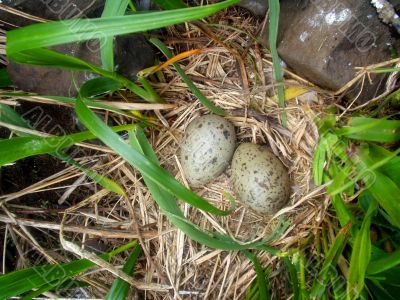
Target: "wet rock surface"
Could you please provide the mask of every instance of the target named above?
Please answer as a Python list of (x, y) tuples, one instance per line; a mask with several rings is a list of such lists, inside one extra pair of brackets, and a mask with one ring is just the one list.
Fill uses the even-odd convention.
[[(397, 44), (398, 40), (393, 38), (391, 29), (380, 21), (374, 8), (366, 1), (337, 0), (321, 1), (317, 0), (309, 1), (287, 0), (281, 2), (281, 11), (278, 41), (278, 51), (281, 58), (298, 74), (318, 85), (331, 90), (338, 90), (355, 76), (355, 67), (361, 67), (385, 61), (391, 58), (388, 44)], [(359, 98), (361, 102), (371, 99), (383, 88), (385, 75), (371, 76), (372, 84), (365, 80), (363, 91)], [(266, 44), (268, 39), (267, 29), (263, 36)], [(359, 91), (360, 85), (350, 95), (354, 96)]]
[[(72, 71), (59, 68), (38, 66), (19, 64), (11, 61), (7, 68), (10, 75), (11, 79), (16, 87), (24, 91), (37, 93), (43, 95), (70, 96), (72, 97), (76, 95), (79, 88), (84, 82), (97, 76), (89, 72), (77, 71)], [(115, 43), (115, 64), (118, 73), (129, 78), (133, 81), (138, 71), (154, 64), (154, 52), (143, 36), (137, 35), (128, 35), (130, 36), (117, 37)], [(90, 41), (91, 42), (76, 44), (71, 44), (54, 47), (54, 50), (79, 58), (94, 65), (101, 66), (100, 50), (98, 42)]]
[(268, 8), (268, 0), (241, 0), (237, 5), (241, 7), (245, 8), (255, 15), (260, 16), (265, 16), (266, 13)]
[[(50, 20), (57, 20), (74, 18), (79, 17), (100, 17), (105, 1), (103, 0), (90, 1), (82, 0), (48, 0), (44, 1), (34, 0), (3, 0), (1, 3), (6, 6), (23, 12), (30, 15)], [(24, 26), (35, 23), (37, 21), (16, 14), (9, 10), (1, 10), (0, 11), (0, 18), (8, 30), (17, 27)]]

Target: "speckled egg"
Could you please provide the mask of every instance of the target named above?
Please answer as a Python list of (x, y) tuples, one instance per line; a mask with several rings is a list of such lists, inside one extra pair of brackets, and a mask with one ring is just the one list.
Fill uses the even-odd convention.
[(233, 156), (231, 170), (232, 174), (233, 188), (238, 200), (244, 205), (249, 207), (258, 213), (270, 216), (274, 214), (288, 202), (290, 195), (290, 181), (287, 169), (282, 163), (266, 146), (262, 146), (250, 143), (244, 143), (237, 148)]
[(236, 143), (235, 131), (233, 124), (228, 121), (224, 118), (216, 115), (205, 115), (195, 119), (187, 126), (181, 147), (180, 160), (186, 178), (192, 187), (198, 187), (207, 183), (219, 176), (226, 168), (229, 164), (233, 155)]

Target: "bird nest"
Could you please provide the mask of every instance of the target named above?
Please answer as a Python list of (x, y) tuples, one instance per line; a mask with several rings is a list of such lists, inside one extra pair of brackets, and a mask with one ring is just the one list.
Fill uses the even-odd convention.
[[(323, 187), (314, 187), (312, 183), (312, 155), (318, 139), (318, 130), (313, 121), (315, 113), (319, 111), (326, 95), (319, 94), (309, 87), (310, 92), (290, 100), (286, 103), (287, 128), (281, 125), (280, 117), (282, 111), (275, 96), (275, 87), (271, 58), (267, 51), (257, 46), (247, 33), (257, 31), (262, 25), (255, 19), (245, 15), (241, 22), (241, 32), (221, 24), (206, 34), (196, 26), (173, 26), (163, 38), (176, 54), (191, 49), (207, 49), (201, 53), (181, 62), (181, 66), (208, 99), (228, 112), (228, 118), (235, 126), (238, 144), (246, 142), (268, 145), (288, 169), (292, 183), (292, 191), (289, 204), (272, 218), (266, 218), (237, 203), (235, 210), (229, 216), (219, 217), (202, 211), (180, 201), (185, 217), (203, 229), (231, 236), (236, 240), (244, 242), (259, 240), (273, 233), (278, 223), (282, 221), (289, 225), (284, 233), (270, 245), (284, 250), (294, 246), (312, 230), (323, 218), (327, 205)], [(114, 175), (127, 191), (127, 199), (117, 199), (110, 195), (96, 200), (101, 207), (109, 207), (107, 211), (97, 213), (101, 219), (91, 218), (90, 223), (98, 225), (106, 223), (124, 223), (125, 229), (131, 227), (140, 238), (146, 255), (146, 260), (142, 260), (135, 274), (136, 278), (169, 287), (158, 291), (145, 289), (146, 297), (157, 299), (171, 298), (208, 299), (242, 299), (256, 276), (252, 263), (240, 252), (211, 249), (194, 241), (170, 223), (153, 200), (140, 175), (125, 162), (112, 155), (113, 159), (109, 165)], [(163, 167), (189, 188), (180, 163), (179, 151), (185, 129), (194, 118), (210, 113), (193, 95), (172, 66), (163, 70), (165, 82), (156, 84), (156, 89), (167, 102), (175, 104), (175, 109), (155, 111), (157, 126), (146, 129), (146, 133)], [(221, 209), (229, 209), (228, 194), (233, 194), (229, 168), (215, 180), (194, 191)], [(274, 270), (272, 278), (273, 285), (284, 289), (280, 281), (279, 262), (267, 253), (258, 253), (261, 264)], [(285, 87), (300, 87), (306, 84), (304, 80), (288, 73)], [(229, 17), (235, 19), (237, 14)]]
[[(313, 154), (318, 138), (318, 129), (314, 121), (332, 99), (332, 95), (320, 90), (289, 71), (285, 71), (285, 87), (298, 91), (306, 86), (307, 92), (297, 93), (286, 101), (287, 128), (281, 125), (281, 109), (277, 103), (271, 55), (253, 39), (265, 24), (236, 8), (211, 17), (206, 31), (201, 24), (170, 27), (161, 38), (176, 54), (192, 49), (207, 49), (180, 62), (181, 67), (210, 101), (228, 112), (227, 119), (234, 123), (238, 144), (248, 142), (267, 145), (288, 169), (292, 183), (290, 202), (272, 218), (265, 218), (238, 203), (230, 215), (221, 217), (206, 213), (178, 200), (185, 217), (203, 229), (228, 235), (239, 241), (246, 242), (263, 239), (275, 232), (277, 224), (283, 221), (289, 226), (270, 245), (284, 251), (294, 247), (320, 225), (329, 203), (323, 186), (314, 187), (312, 177)], [(67, 261), (70, 256), (64, 250), (57, 249), (59, 234), (70, 241), (67, 248), (79, 256), (86, 257), (82, 247), (93, 240), (110, 248), (124, 244), (129, 239), (139, 239), (145, 254), (138, 262), (134, 276), (138, 283), (137, 297), (149, 299), (242, 299), (256, 276), (252, 263), (241, 252), (212, 249), (198, 243), (171, 224), (154, 201), (140, 174), (114, 152), (103, 146), (92, 146), (96, 150), (79, 159), (81, 163), (88, 163), (122, 185), (126, 191), (126, 197), (121, 197), (87, 182), (82, 173), (70, 167), (19, 192), (6, 196), (7, 204), (23, 195), (44, 190), (71, 179), (73, 184), (62, 187), (62, 200), (71, 206), (52, 220), (39, 216), (35, 219), (21, 218), (14, 214), (0, 217), (2, 222), (15, 222), (23, 227), (34, 226), (48, 235), (47, 245), (42, 247), (32, 236), (28, 237), (30, 247), (48, 261)], [(210, 113), (193, 95), (172, 66), (163, 69), (163, 81), (153, 84), (156, 90), (170, 105), (162, 109), (143, 113), (156, 125), (145, 129), (146, 134), (160, 160), (161, 165), (185, 185), (189, 187), (180, 164), (179, 150), (185, 129), (194, 118)], [(101, 267), (81, 275), (80, 279), (91, 283), (90, 291), (95, 296), (102, 297), (114, 278), (110, 273), (120, 275), (119, 265), (125, 263), (123, 258), (114, 258), (111, 264), (99, 263)], [(233, 194), (229, 167), (220, 177), (195, 191), (214, 205), (222, 209), (229, 209), (229, 194)], [(279, 260), (265, 252), (256, 252), (263, 267), (269, 267), (271, 284), (277, 297), (285, 297), (287, 289), (282, 276), (286, 276)], [(69, 197), (78, 186), (91, 187), (89, 195), (77, 204), (67, 202)], [(98, 112), (116, 123), (130, 123), (133, 119), (111, 112)], [(112, 96), (120, 100), (139, 101), (127, 93)], [(24, 208), (3, 205), (3, 209)], [(60, 216), (65, 217), (60, 226)]]

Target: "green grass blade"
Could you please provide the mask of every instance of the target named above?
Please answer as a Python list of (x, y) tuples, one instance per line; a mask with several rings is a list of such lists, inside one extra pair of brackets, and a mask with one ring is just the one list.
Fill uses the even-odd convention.
[[(100, 49), (101, 55), (102, 65), (104, 69), (110, 71), (114, 71), (114, 50), (113, 46), (114, 38), (112, 37), (108, 37), (100, 40), (101, 45)], [(102, 14), (102, 18), (118, 16), (124, 15), (127, 8), (130, 0), (107, 0), (105, 4), (104, 9)]]
[[(64, 264), (46, 265), (19, 270), (0, 276), (0, 299), (8, 299), (22, 294), (32, 290), (47, 286), (47, 290), (52, 289), (57, 282), (57, 285), (61, 284), (66, 280), (81, 273), (94, 266), (96, 264), (86, 259), (81, 259)], [(99, 257), (108, 260), (112, 257), (136, 245), (138, 241), (133, 241)]]
[(340, 230), (332, 244), (327, 254), (321, 269), (316, 280), (314, 282), (310, 293), (310, 297), (314, 298), (318, 298), (322, 296), (327, 288), (327, 284), (330, 278), (331, 273), (335, 268), (340, 256), (341, 255), (349, 237), (348, 232), (351, 227), (351, 221), (347, 225)]
[(18, 113), (13, 110), (10, 106), (3, 104), (0, 103), (0, 120), (3, 122), (7, 123), (26, 128), (31, 128), (31, 127), (28, 122), (21, 117)]
[[(57, 153), (49, 153), (58, 158), (75, 167), (81, 171), (87, 176), (103, 187), (111, 191), (124, 196), (125, 192), (121, 186), (114, 181), (90, 169), (85, 167), (62, 151), (58, 151)], [(26, 128), (33, 128), (21, 116), (8, 106), (0, 103), (0, 121)], [(25, 133), (18, 133), (18, 135), (23, 136), (30, 136)]]
[(367, 275), (372, 275), (380, 273), (386, 271), (399, 265), (400, 263), (400, 250), (397, 250), (397, 251), (390, 253), (387, 254), (385, 253), (384, 257), (378, 259), (370, 262), (367, 269)]
[(400, 70), (400, 68), (398, 67), (394, 67), (392, 68), (378, 68), (370, 70), (371, 73), (382, 74), (382, 73), (386, 73), (399, 72)]
[(267, 300), (271, 299), (271, 297), (267, 287), (267, 283), (265, 278), (266, 276), (262, 267), (256, 255), (246, 250), (242, 251), (249, 260), (253, 263), (257, 276), (257, 282), (259, 295), (259, 299), (262, 300)]
[(164, 9), (168, 10), (175, 9), (184, 8), (187, 6), (182, 2), (184, 1), (178, 0), (154, 0), (158, 5)]
[(364, 218), (360, 229), (355, 236), (355, 240), (353, 245), (351, 257), (349, 265), (349, 272), (347, 278), (347, 299), (352, 300), (358, 298), (364, 287), (365, 274), (371, 257), (371, 247), (370, 230), (371, 220), (376, 211), (378, 206), (376, 201), (373, 201), (370, 205), (366, 214)]
[(300, 291), (298, 278), (296, 269), (295, 267), (290, 260), (289, 257), (284, 257), (284, 262), (289, 272), (289, 274), (291, 285), (293, 292), (293, 300), (299, 300), (300, 298)]
[[(368, 145), (364, 145), (361, 147), (357, 148), (356, 152), (359, 154), (350, 160), (344, 160), (349, 166), (345, 168), (342, 168), (343, 174), (341, 178), (335, 179), (332, 185), (328, 187), (328, 190), (331, 195), (335, 195), (340, 193), (344, 191), (352, 186), (357, 182), (361, 180), (365, 182), (370, 186), (371, 182), (366, 182), (367, 181), (375, 178), (376, 174), (384, 175), (377, 171), (377, 170), (385, 165), (394, 158), (400, 153), (400, 148), (396, 149), (391, 155), (381, 159), (375, 160), (370, 160), (368, 152)], [(351, 178), (350, 173), (353, 168), (357, 168), (356, 175)], [(392, 182), (391, 187), (395, 183), (385, 176), (384, 180), (388, 179)], [(392, 198), (393, 196), (396, 194), (392, 194)], [(345, 178), (347, 180), (342, 180)], [(385, 193), (381, 194), (384, 195)]]
[(41, 295), (42, 294), (48, 291), (53, 289), (62, 284), (67, 280), (69, 279), (65, 278), (65, 280), (57, 280), (51, 283), (46, 284), (40, 287), (39, 289), (35, 290), (27, 295), (26, 295), (19, 300), (30, 300)]
[[(111, 288), (107, 294), (105, 298), (105, 300), (123, 300), (127, 297), (130, 287), (129, 283), (119, 278), (117, 278), (113, 283), (113, 284)], [(137, 245), (129, 257), (123, 268), (123, 272), (129, 275), (132, 275), (133, 273), (136, 262), (140, 254), (141, 250), (141, 249), (140, 245)]]
[[(362, 172), (365, 170), (369, 171), (367, 172), (363, 179), (373, 197), (377, 200), (380, 206), (384, 209), (391, 219), (392, 224), (399, 228), (400, 228), (400, 203), (399, 199), (400, 191), (400, 187), (395, 184), (391, 179), (382, 173), (376, 170), (375, 165), (382, 164), (380, 160), (377, 162), (372, 159), (369, 154), (369, 147), (361, 147), (359, 153), (361, 163), (359, 165), (359, 171)], [(384, 162), (389, 160), (390, 156), (383, 160)]]
[[(210, 100), (207, 99), (204, 95), (187, 75), (184, 70), (180, 67), (178, 63), (173, 63), (174, 67), (183, 80), (192, 92), (199, 100), (202, 104), (212, 112), (218, 115), (222, 116), (226, 116), (227, 112), (213, 104)], [(159, 40), (152, 37), (149, 41), (154, 45), (169, 59), (173, 57), (173, 55), (170, 51), (166, 46), (166, 45)]]
[(332, 203), (335, 210), (335, 212), (339, 220), (340, 225), (343, 227), (350, 221), (355, 222), (355, 217), (347, 207), (345, 203), (340, 195), (336, 195), (332, 196)]
[(338, 130), (337, 129), (337, 133), (350, 138), (353, 139), (365, 141), (380, 142), (395, 142), (400, 140), (400, 121), (396, 120), (376, 119), (372, 118), (360, 117), (354, 117), (350, 119), (349, 127), (345, 127)]
[(127, 161), (144, 175), (148, 176), (152, 180), (158, 184), (166, 191), (175, 195), (179, 198), (199, 209), (219, 215), (226, 215), (230, 213), (230, 211), (224, 211), (217, 208), (209, 203), (204, 199), (182, 185), (171, 175), (166, 171), (155, 164), (136, 150), (132, 149), (131, 147), (121, 140), (119, 136), (114, 133), (102, 120), (91, 111), (87, 107), (82, 101), (78, 99), (76, 105), (76, 112), (82, 122), (92, 133), (120, 155)]
[[(56, 153), (79, 142), (95, 138), (95, 135), (88, 131), (77, 133), (63, 136), (51, 137), (42, 137), (26, 136), (0, 140), (0, 166), (11, 163), (20, 159), (31, 156), (55, 152)], [(131, 129), (137, 125), (123, 125), (121, 126), (115, 126), (110, 132), (116, 132), (123, 131)]]
[[(277, 88), (279, 103), (280, 108), (285, 109), (285, 96), (283, 78), (283, 74), (277, 49), (277, 42), (279, 21), (280, 9), (280, 5), (279, 0), (268, 0), (269, 6), (269, 44), (272, 57), (275, 79), (277, 82)], [(285, 111), (282, 111), (281, 116), (281, 120), (284, 127), (287, 127), (287, 116)]]
[(147, 78), (139, 76), (138, 79), (141, 84), (148, 94), (151, 95), (151, 98), (154, 99), (153, 102), (164, 103), (166, 102), (159, 96), (150, 83), (147, 79)]
[(322, 184), (323, 174), (326, 155), (326, 144), (324, 140), (324, 136), (321, 136), (319, 143), (318, 142), (317, 147), (313, 157), (313, 173), (314, 183), (318, 186)]
[(96, 39), (103, 39), (109, 37), (131, 33), (151, 30), (206, 17), (211, 15), (238, 2), (238, 0), (228, 0), (216, 4), (187, 8), (141, 14), (93, 19), (77, 19), (65, 20), (32, 25), (17, 29), (7, 32), (7, 54), (9, 58), (13, 59), (16, 54), (28, 50), (74, 42)]
[[(259, 242), (251, 243), (238, 243), (228, 236), (224, 236), (213, 232), (203, 230), (185, 218), (182, 212), (176, 202), (176, 197), (160, 188), (158, 184), (150, 179), (146, 175), (142, 174), (146, 185), (151, 193), (154, 199), (171, 223), (181, 230), (192, 239), (211, 248), (226, 250), (240, 250), (256, 248), (267, 251), (275, 255), (279, 254), (276, 250), (263, 246), (271, 241), (277, 236), (281, 235), (285, 230), (285, 226), (277, 229), (274, 235)], [(156, 155), (147, 140), (143, 132), (140, 127), (136, 127), (135, 132), (130, 135), (131, 146), (138, 151), (146, 156), (149, 160), (158, 165), (159, 165), (158, 159)]]
[(399, 177), (400, 171), (400, 157), (395, 157), (387, 163), (381, 168), (382, 173), (383, 173), (387, 176), (398, 186), (400, 186), (400, 175)]
[(0, 68), (0, 88), (8, 87), (12, 85), (12, 82), (10, 78), (6, 68), (2, 68), (1, 70)]
[(112, 92), (119, 90), (122, 86), (121, 82), (118, 81), (110, 78), (103, 77), (99, 77), (86, 81), (80, 88), (79, 93), (81, 98), (94, 98), (107, 93)]
[(12, 56), (12, 59), (20, 63), (31, 64), (43, 66), (52, 66), (64, 68), (64, 69), (81, 70), (89, 71), (108, 78), (118, 81), (140, 97), (150, 102), (155, 102), (156, 100), (145, 90), (126, 78), (113, 72), (108, 71), (75, 57), (67, 55), (43, 48), (39, 48), (37, 49), (33, 49), (28, 52), (16, 53)]
[(390, 178), (396, 185), (400, 186), (400, 156), (397, 156), (392, 152), (380, 146), (373, 144), (369, 144), (369, 155), (373, 161), (386, 161), (378, 170)]
[(51, 153), (51, 154), (69, 164), (70, 165), (75, 167), (82, 172), (87, 176), (106, 189), (122, 196), (126, 195), (124, 190), (119, 184), (112, 180), (82, 165), (75, 160), (70, 157), (60, 150), (58, 153)]

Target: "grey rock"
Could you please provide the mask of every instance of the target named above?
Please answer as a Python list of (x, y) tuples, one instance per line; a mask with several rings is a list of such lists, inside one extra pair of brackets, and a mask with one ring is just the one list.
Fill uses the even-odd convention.
[[(11, 79), (16, 87), (24, 91), (37, 93), (43, 95), (64, 96), (68, 96), (72, 97), (76, 95), (79, 88), (84, 82), (97, 76), (89, 72), (64, 70), (65, 69), (58, 68), (19, 64), (11, 61), (7, 67)], [(138, 71), (154, 64), (154, 52), (143, 36), (137, 35), (129, 35), (116, 38), (115, 45), (115, 64), (118, 72), (134, 81)], [(101, 66), (101, 61), (99, 47), (99, 43), (95, 41), (90, 41), (86, 43), (79, 43), (65, 45), (54, 47), (54, 49), (60, 52), (77, 57), (95, 65)]]
[[(25, 13), (38, 17), (51, 20), (59, 20), (80, 17), (100, 17), (104, 6), (105, 0), (90, 1), (84, 0), (3, 0), (2, 4), (14, 9), (19, 10)], [(6, 29), (11, 29), (17, 27), (25, 26), (34, 23), (35, 21), (5, 10), (0, 10), (0, 18)]]
[[(333, 0), (324, 1), (320, 0), (286, 0), (281, 2), (281, 11), (278, 41), (278, 51), (281, 58), (298, 74), (318, 85), (331, 90), (338, 90), (356, 75), (354, 67), (363, 67), (391, 59), (387, 43), (399, 43), (391, 35), (390, 28), (381, 23), (374, 8), (367, 1)], [(373, 82), (371, 85), (366, 79), (359, 101), (364, 102), (374, 97), (383, 88), (385, 75), (376, 75), (371, 77)], [(359, 90), (360, 85), (348, 94), (353, 97)], [(266, 44), (268, 40), (268, 31), (266, 30), (263, 35)]]
[(255, 15), (260, 16), (265, 16), (266, 13), (268, 8), (268, 0), (241, 0), (237, 5), (241, 7), (245, 8)]

